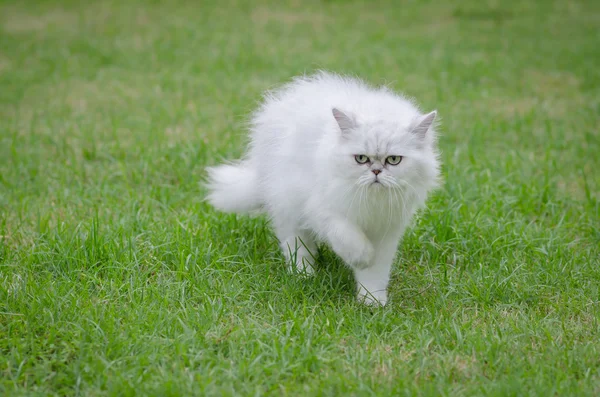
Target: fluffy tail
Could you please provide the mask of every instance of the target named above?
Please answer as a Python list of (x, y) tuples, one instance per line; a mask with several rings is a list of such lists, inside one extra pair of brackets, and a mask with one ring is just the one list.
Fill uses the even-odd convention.
[(259, 192), (257, 176), (256, 172), (248, 163), (243, 162), (233, 165), (222, 165), (208, 168), (208, 180), (206, 186), (209, 192), (206, 198), (212, 206), (224, 212), (247, 212), (259, 210), (262, 204)]

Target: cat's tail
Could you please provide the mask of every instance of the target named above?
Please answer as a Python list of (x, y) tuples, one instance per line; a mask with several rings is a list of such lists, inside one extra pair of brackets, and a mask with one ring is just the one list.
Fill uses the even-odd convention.
[(208, 176), (206, 186), (209, 192), (206, 198), (209, 203), (216, 208), (224, 212), (247, 212), (260, 210), (262, 203), (261, 197), (259, 191), (257, 174), (254, 168), (246, 162), (241, 162), (237, 164), (216, 166), (207, 168)]

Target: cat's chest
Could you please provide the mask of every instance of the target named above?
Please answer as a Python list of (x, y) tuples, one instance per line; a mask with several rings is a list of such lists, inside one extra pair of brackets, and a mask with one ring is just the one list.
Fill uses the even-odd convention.
[(402, 205), (390, 199), (383, 197), (378, 200), (364, 201), (360, 203), (350, 205), (347, 212), (348, 218), (366, 234), (371, 237), (376, 238), (387, 233), (392, 229), (399, 227), (402, 222)]

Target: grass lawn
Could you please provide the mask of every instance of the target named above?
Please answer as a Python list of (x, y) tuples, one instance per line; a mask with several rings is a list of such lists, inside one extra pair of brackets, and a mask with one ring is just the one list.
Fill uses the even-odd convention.
[[(474, 1), (451, 2), (339, 1), (145, 1), (0, 1), (0, 395), (381, 395), (600, 395), (600, 1)], [(424, 109), (440, 111), (444, 183), (402, 241), (390, 288), (391, 303), (383, 309), (369, 309), (355, 302), (352, 275), (330, 251), (324, 251), (315, 278), (305, 280), (288, 274), (266, 219), (219, 214), (203, 202), (204, 167), (242, 154), (246, 140), (244, 124), (265, 90), (318, 68), (358, 75), (375, 84), (384, 83), (417, 99)]]

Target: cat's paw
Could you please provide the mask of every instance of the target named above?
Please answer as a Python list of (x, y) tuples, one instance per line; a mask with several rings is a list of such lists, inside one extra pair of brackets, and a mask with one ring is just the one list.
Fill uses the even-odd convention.
[(332, 248), (347, 264), (356, 269), (363, 269), (369, 267), (372, 263), (374, 255), (374, 249), (372, 244), (368, 240), (364, 239), (349, 239), (342, 241), (332, 242)]
[(354, 246), (345, 259), (347, 263), (356, 269), (364, 269), (372, 265), (374, 254), (374, 246), (368, 241), (366, 241), (361, 244), (358, 244)]
[(356, 269), (363, 269), (372, 265), (374, 254), (374, 248), (372, 244), (362, 231), (347, 222), (337, 222), (339, 223), (336, 227), (332, 227), (328, 237), (329, 243), (334, 252), (339, 256), (350, 266)]
[(386, 305), (388, 300), (387, 294), (386, 290), (373, 291), (373, 292), (367, 290), (361, 286), (358, 291), (357, 295), (357, 299), (359, 302), (368, 306), (378, 307), (382, 307)]

